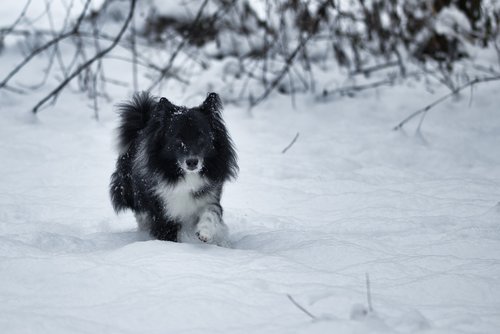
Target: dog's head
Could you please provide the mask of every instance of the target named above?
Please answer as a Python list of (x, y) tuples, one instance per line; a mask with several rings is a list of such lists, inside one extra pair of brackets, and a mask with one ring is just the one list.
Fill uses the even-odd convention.
[(221, 117), (222, 103), (217, 93), (210, 93), (200, 106), (192, 108), (174, 105), (165, 98), (160, 98), (154, 117), (161, 120), (161, 125), (158, 129), (157, 135), (161, 145), (157, 152), (162, 160), (174, 163), (181, 174), (196, 173), (202, 173), (215, 179), (225, 179), (235, 175), (236, 170), (235, 153)]

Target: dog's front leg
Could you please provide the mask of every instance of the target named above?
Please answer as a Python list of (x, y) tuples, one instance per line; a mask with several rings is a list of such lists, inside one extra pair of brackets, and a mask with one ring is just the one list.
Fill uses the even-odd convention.
[(222, 207), (218, 204), (210, 204), (205, 208), (203, 209), (200, 215), (195, 229), (196, 235), (200, 240), (207, 243), (216, 244), (220, 246), (228, 246), (228, 229), (226, 225), (222, 219)]
[(160, 240), (178, 242), (178, 232), (181, 226), (176, 222), (160, 218), (154, 217), (150, 229), (150, 234), (155, 238)]

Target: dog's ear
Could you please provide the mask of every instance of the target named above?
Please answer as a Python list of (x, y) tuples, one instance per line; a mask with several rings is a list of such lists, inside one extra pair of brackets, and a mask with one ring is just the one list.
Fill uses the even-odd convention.
[(169, 100), (164, 97), (161, 97), (158, 103), (159, 105), (159, 109), (163, 110), (164, 111), (173, 111), (174, 107), (175, 107)]
[(208, 94), (208, 95), (204, 102), (202, 103), (201, 108), (205, 113), (209, 114), (220, 113), (222, 110), (222, 103), (220, 98), (218, 94), (212, 92)]
[(176, 110), (176, 106), (172, 104), (169, 100), (164, 97), (161, 97), (159, 101), (156, 109), (155, 116), (162, 118), (166, 116), (171, 117), (175, 111)]

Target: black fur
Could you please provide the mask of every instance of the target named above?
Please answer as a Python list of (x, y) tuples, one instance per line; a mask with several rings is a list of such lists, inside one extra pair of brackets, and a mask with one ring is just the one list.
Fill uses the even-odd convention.
[(221, 217), (222, 209), (219, 202), (224, 182), (236, 177), (238, 169), (235, 150), (222, 118), (222, 105), (219, 96), (211, 92), (200, 106), (192, 108), (174, 105), (164, 97), (157, 102), (147, 91), (135, 95), (132, 100), (118, 106), (121, 122), (118, 128), (118, 141), (119, 155), (116, 165), (116, 170), (111, 177), (110, 189), (111, 201), (116, 212), (129, 209), (147, 220), (150, 234), (159, 239), (176, 241), (179, 228), (187, 222), (169, 212), (169, 205), (159, 193), (163, 189), (173, 188), (187, 176), (188, 170), (181, 168), (188, 157), (198, 157), (203, 166), (195, 173), (204, 181), (203, 186), (192, 190), (191, 196), (198, 204), (202, 201), (204, 210), (211, 210)]

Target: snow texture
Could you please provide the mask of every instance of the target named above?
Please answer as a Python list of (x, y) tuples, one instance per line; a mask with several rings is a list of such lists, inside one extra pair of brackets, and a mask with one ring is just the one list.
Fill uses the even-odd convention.
[[(416, 87), (392, 87), (377, 97), (374, 93), (323, 105), (304, 97), (297, 99), (297, 109), (293, 111), (287, 98), (276, 96), (250, 114), (245, 110), (226, 105), (225, 117), (240, 154), (240, 179), (228, 185), (222, 199), (232, 248), (205, 245), (194, 241), (175, 243), (153, 240), (137, 229), (132, 213), (116, 217), (109, 202), (107, 188), (115, 157), (112, 136), (117, 120), (111, 111), (103, 113), (100, 123), (92, 119), (83, 96), (64, 94), (55, 108), (44, 110), (36, 120), (26, 113), (31, 104), (4, 93), (0, 125), (0, 300), (0, 327), (4, 333), (166, 333), (224, 332), (229, 333), (417, 333), (495, 333), (500, 326), (500, 204), (500, 154), (500, 120), (494, 95), (497, 88), (494, 84), (478, 87), (470, 108), (465, 99), (445, 103), (433, 110), (424, 123), (423, 136), (389, 130), (396, 121), (434, 96)], [(365, 273), (369, 273), (374, 312), (366, 312)], [(316, 317), (314, 321), (290, 302), (287, 293)], [(299, 131), (301, 137), (284, 155), (280, 152)]]
[[(498, 82), (477, 86), (469, 105), (469, 92), (464, 91), (460, 98), (444, 102), (428, 112), (421, 133), (414, 134), (416, 122), (396, 133), (390, 129), (408, 114), (447, 92), (437, 87), (432, 94), (415, 82), (322, 103), (311, 97), (296, 95), (294, 109), (289, 97), (276, 94), (252, 111), (227, 104), (223, 114), (239, 154), (240, 177), (225, 188), (222, 201), (231, 246), (223, 247), (203, 244), (196, 238), (183, 237), (184, 244), (152, 240), (145, 232), (139, 231), (132, 212), (115, 216), (108, 197), (108, 184), (116, 158), (113, 135), (118, 121), (111, 104), (101, 110), (100, 121), (94, 121), (85, 96), (66, 91), (52, 108), (43, 109), (36, 118), (27, 111), (43, 93), (36, 92), (28, 98), (0, 91), (0, 328), (2, 333), (321, 333), (498, 333), (500, 322), (500, 130)], [(159, 93), (175, 103), (199, 106), (210, 86), (224, 98), (224, 92), (217, 89), (223, 75), (206, 74), (184, 90), (173, 85)], [(0, 78), (19, 58), (11, 48), (4, 49)], [(124, 69), (120, 64), (108, 63), (106, 72), (119, 78)], [(372, 311), (367, 302), (366, 273), (370, 279)], [(128, 98), (109, 89), (115, 103)], [(299, 131), (300, 136), (285, 154), (281, 153)], [(314, 316), (309, 316), (292, 303), (287, 294)], [(224, 68), (223, 62), (212, 65), (212, 71)]]

